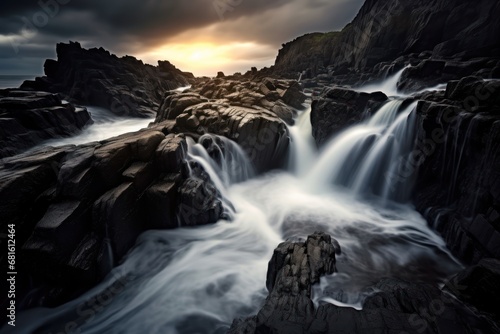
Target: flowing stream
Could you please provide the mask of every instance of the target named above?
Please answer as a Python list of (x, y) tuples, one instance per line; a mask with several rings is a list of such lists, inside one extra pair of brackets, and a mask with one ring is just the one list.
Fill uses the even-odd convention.
[(59, 333), (68, 327), (80, 329), (82, 333), (224, 333), (235, 318), (256, 315), (267, 294), (265, 283), (268, 263), (276, 246), (284, 240), (302, 240), (315, 231), (329, 232), (341, 245), (342, 253), (337, 259), (337, 273), (323, 278), (313, 291), (315, 304), (330, 303), (343, 307), (362, 308), (363, 300), (373, 292), (369, 287), (385, 277), (395, 277), (415, 282), (441, 283), (445, 278), (459, 270), (461, 266), (450, 254), (441, 238), (427, 226), (426, 221), (407, 203), (413, 180), (390, 177), (404, 166), (405, 158), (413, 148), (414, 104), (404, 107), (402, 101), (395, 98), (385, 104), (369, 119), (338, 134), (321, 151), (317, 150), (311, 135), (310, 108), (299, 115), (295, 126), (290, 128), (291, 150), (289, 166), (286, 171), (276, 171), (255, 177), (245, 154), (233, 143), (224, 143), (226, 155), (222, 162), (213, 160), (201, 145), (189, 140), (189, 157), (202, 165), (231, 206), (232, 221), (221, 220), (215, 225), (144, 233), (122, 264), (113, 270), (105, 281), (79, 298), (56, 309), (35, 309), (19, 315), (17, 332)]

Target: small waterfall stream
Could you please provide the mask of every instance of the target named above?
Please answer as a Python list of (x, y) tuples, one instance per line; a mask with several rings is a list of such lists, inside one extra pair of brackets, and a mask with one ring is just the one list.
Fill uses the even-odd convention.
[(255, 315), (267, 294), (265, 286), (267, 266), (275, 247), (285, 239), (299, 240), (316, 231), (329, 232), (341, 245), (342, 253), (337, 260), (338, 273), (323, 278), (314, 291), (314, 302), (331, 303), (345, 307), (362, 308), (363, 301), (372, 291), (368, 287), (385, 277), (396, 277), (410, 281), (438, 283), (459, 269), (460, 265), (450, 254), (441, 238), (427, 226), (426, 221), (409, 205), (405, 204), (412, 181), (393, 183), (384, 177), (385, 173), (397, 171), (402, 157), (412, 149), (414, 103), (403, 108), (401, 100), (395, 99), (388, 102), (369, 119), (336, 135), (321, 151), (317, 150), (311, 135), (310, 108), (297, 117), (296, 125), (290, 128), (291, 152), (288, 171), (272, 172), (254, 178), (251, 164), (241, 149), (231, 141), (220, 137), (204, 136), (197, 143), (189, 140), (189, 157), (201, 165), (234, 208), (233, 221), (223, 220), (211, 226), (145, 232), (123, 263), (114, 269), (105, 281), (76, 300), (55, 309), (34, 309), (19, 315), (22, 332), (56, 332), (71, 322), (84, 333), (224, 333), (235, 318)]

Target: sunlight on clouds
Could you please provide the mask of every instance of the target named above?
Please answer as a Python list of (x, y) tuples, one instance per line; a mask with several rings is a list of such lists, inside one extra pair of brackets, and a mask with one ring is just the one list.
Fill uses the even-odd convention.
[(190, 43), (170, 43), (152, 50), (143, 54), (136, 55), (141, 59), (148, 63), (155, 64), (157, 60), (168, 60), (183, 71), (188, 71), (192, 72), (196, 75), (202, 75), (213, 76), (219, 71), (223, 71), (227, 74), (231, 74), (235, 71), (247, 70), (250, 69), (250, 64), (255, 63), (255, 58), (261, 62), (255, 65), (265, 66), (273, 63), (275, 57), (269, 57), (269, 46), (250, 42), (234, 42), (226, 44), (220, 44), (201, 42), (194, 42)]

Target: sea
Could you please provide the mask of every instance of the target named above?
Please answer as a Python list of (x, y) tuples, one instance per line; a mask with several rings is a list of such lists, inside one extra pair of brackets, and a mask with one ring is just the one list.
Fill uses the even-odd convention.
[(35, 75), (1, 75), (0, 73), (0, 89), (9, 88), (19, 88), (22, 83), (26, 80), (32, 80), (37, 76)]

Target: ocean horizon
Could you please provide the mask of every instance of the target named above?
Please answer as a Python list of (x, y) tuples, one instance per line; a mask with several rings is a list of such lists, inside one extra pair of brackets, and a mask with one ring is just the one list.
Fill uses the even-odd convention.
[(11, 88), (19, 88), (22, 83), (26, 80), (34, 79), (37, 75), (1, 75), (0, 73), (0, 89)]

